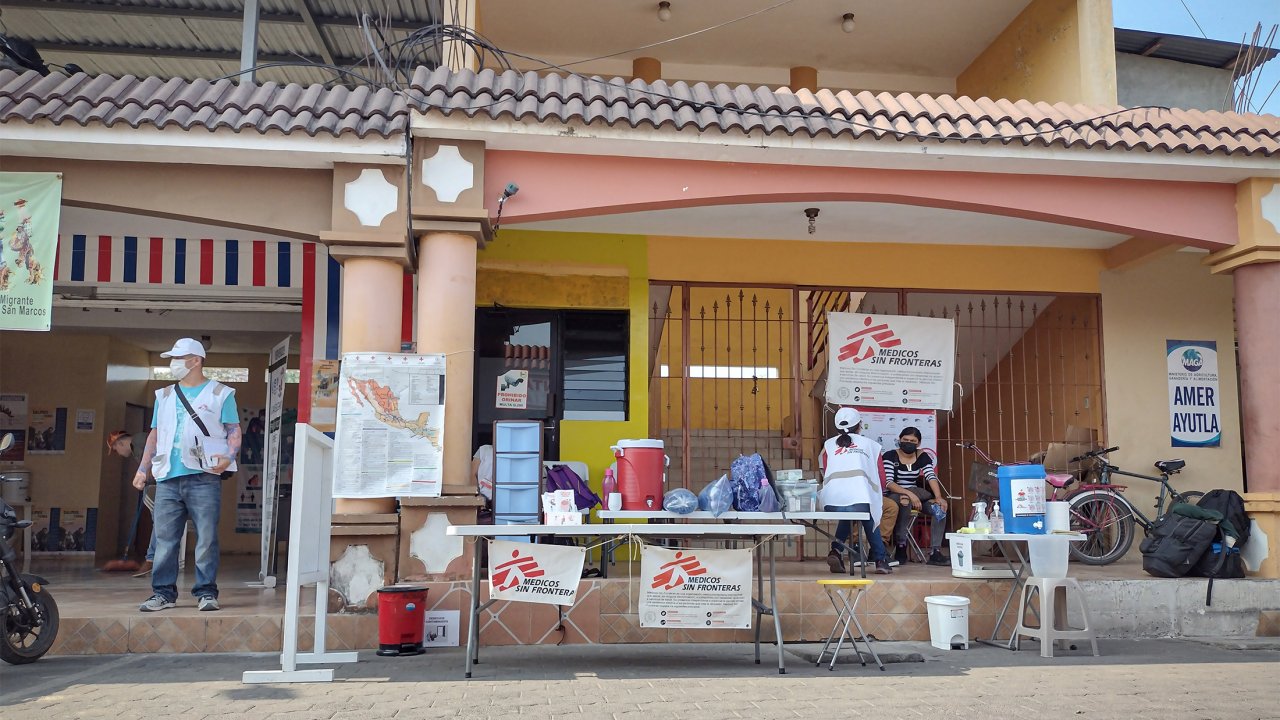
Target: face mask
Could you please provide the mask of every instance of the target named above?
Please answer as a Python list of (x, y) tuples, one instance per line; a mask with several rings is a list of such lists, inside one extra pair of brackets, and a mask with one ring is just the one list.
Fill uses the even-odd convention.
[(187, 361), (182, 359), (173, 359), (170, 363), (170, 370), (176, 381), (181, 381), (189, 374), (191, 369), (186, 364)]
[(899, 447), (904, 453), (911, 454), (915, 453), (918, 447), (918, 444), (914, 442), (900, 442)]

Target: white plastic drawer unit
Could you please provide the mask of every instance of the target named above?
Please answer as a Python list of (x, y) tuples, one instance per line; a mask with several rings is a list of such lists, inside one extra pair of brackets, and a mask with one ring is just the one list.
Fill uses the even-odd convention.
[(521, 484), (540, 484), (542, 478), (543, 468), (539, 455), (512, 455), (496, 454), (495, 459), (495, 485)]
[(496, 516), (517, 516), (538, 518), (540, 511), (540, 486), (536, 484), (514, 484), (512, 485), (495, 485), (494, 511)]
[(534, 421), (530, 422), (522, 421), (499, 421), (495, 426), (494, 448), (496, 453), (540, 453), (542, 432), (541, 423)]

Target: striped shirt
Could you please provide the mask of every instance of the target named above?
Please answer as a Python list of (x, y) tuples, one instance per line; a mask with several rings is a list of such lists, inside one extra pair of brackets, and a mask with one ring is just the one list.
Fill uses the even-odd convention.
[(886, 480), (905, 488), (919, 487), (929, 489), (925, 481), (938, 481), (932, 458), (925, 452), (918, 453), (914, 461), (909, 465), (901, 462), (897, 450), (889, 450), (882, 455), (882, 459)]

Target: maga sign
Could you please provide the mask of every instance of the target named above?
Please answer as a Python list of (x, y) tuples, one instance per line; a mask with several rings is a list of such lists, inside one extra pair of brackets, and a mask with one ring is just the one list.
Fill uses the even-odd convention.
[(1215, 341), (1196, 341), (1166, 340), (1170, 409), (1171, 447), (1218, 447), (1221, 443), (1221, 428), (1218, 359)]

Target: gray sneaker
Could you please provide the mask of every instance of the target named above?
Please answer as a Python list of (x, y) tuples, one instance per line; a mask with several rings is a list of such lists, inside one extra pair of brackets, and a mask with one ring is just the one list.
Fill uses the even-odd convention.
[(216, 598), (212, 596), (203, 596), (198, 601), (198, 610), (203, 611), (217, 611), (221, 609)]
[(156, 612), (176, 607), (176, 602), (168, 600), (156, 593), (138, 607), (141, 612)]

